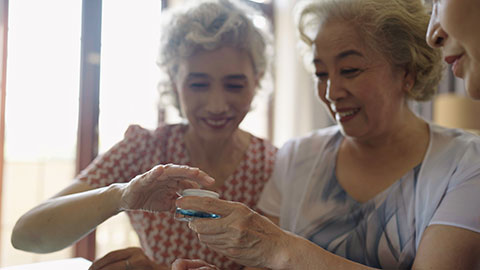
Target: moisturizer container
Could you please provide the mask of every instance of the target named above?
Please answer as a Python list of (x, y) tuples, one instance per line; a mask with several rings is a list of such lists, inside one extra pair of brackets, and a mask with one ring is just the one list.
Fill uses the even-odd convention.
[[(185, 221), (191, 221), (195, 219), (196, 218), (220, 218), (220, 216), (216, 214), (186, 209), (177, 208), (175, 212), (175, 218), (176, 220)], [(192, 196), (207, 197), (219, 199), (219, 194), (215, 192), (207, 190), (197, 189), (186, 189), (181, 193), (182, 197), (185, 196)]]

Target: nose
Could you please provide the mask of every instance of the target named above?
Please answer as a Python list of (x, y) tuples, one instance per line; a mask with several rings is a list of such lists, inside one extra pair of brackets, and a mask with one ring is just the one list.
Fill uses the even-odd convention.
[(436, 7), (434, 6), (431, 17), (429, 22), (426, 39), (430, 47), (435, 48), (439, 48), (443, 46), (445, 42), (448, 37), (448, 35), (441, 26), (439, 21)]
[(206, 111), (209, 113), (218, 115), (226, 113), (228, 110), (228, 104), (227, 97), (225, 93), (222, 88), (218, 86), (209, 93), (206, 107)]
[(348, 95), (347, 91), (345, 89), (342, 84), (341, 79), (331, 78), (329, 78), (326, 83), (326, 90), (325, 97), (328, 101), (332, 103), (344, 98)]

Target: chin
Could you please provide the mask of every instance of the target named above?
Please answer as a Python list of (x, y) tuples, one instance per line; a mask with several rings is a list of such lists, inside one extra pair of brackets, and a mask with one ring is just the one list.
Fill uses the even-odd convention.
[(357, 133), (359, 132), (351, 129), (345, 129), (342, 125), (338, 124), (340, 126), (340, 130), (343, 136), (353, 138), (357, 138), (359, 134)]
[(473, 99), (480, 100), (480, 78), (472, 78), (466, 77), (464, 82), (466, 91), (469, 97)]
[(208, 133), (208, 137), (212, 140), (220, 140), (227, 139), (232, 136), (233, 133), (231, 128), (225, 128), (223, 129), (213, 130), (209, 130)]
[(480, 100), (480, 89), (476, 89), (477, 92), (468, 91), (468, 93), (469, 97), (475, 100)]

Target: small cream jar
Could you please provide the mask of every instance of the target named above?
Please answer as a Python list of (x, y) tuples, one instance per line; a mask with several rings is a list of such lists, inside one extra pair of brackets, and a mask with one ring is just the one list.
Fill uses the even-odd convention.
[[(175, 218), (176, 220), (185, 221), (191, 221), (195, 219), (196, 218), (220, 218), (220, 216), (216, 214), (186, 209), (177, 208), (175, 212)], [(207, 197), (219, 199), (219, 194), (215, 192), (207, 190), (197, 189), (186, 189), (181, 193), (182, 197), (185, 196), (192, 196)]]

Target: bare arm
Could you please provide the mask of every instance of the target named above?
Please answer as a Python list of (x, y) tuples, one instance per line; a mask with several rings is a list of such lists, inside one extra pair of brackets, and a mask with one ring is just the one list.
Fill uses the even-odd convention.
[[(433, 269), (437, 270), (448, 269), (480, 269), (480, 234), (472, 231), (451, 226), (439, 225), (432, 225), (427, 228), (423, 235), (414, 261), (413, 270), (422, 270)], [(307, 243), (305, 239), (296, 239), (292, 238), (294, 248), (289, 249), (286, 256), (293, 259), (285, 267), (280, 269), (347, 269), (351, 270), (358, 269), (373, 269), (353, 262), (328, 252), (311, 243)]]
[(85, 183), (76, 180), (75, 182), (50, 199), (35, 207), (23, 215), (16, 223), (12, 233), (12, 244), (15, 248), (27, 251), (41, 253), (46, 253), (56, 251), (64, 248), (70, 245), (108, 218), (118, 212), (118, 205), (115, 204), (118, 199), (119, 194), (118, 189), (114, 189), (113, 187), (107, 188), (94, 189)]
[(113, 184), (107, 187), (95, 189), (84, 183), (77, 181), (52, 198), (27, 212), (18, 220), (13, 230), (11, 240), (15, 248), (38, 253), (47, 253), (62, 249), (72, 244), (107, 219), (120, 212), (126, 210), (169, 211), (174, 207), (174, 201), (177, 197), (176, 193), (181, 189), (198, 187), (197, 182), (208, 186), (215, 181), (199, 169), (175, 165), (159, 165), (149, 171), (134, 178), (128, 183)]
[[(269, 220), (251, 210), (243, 204), (208, 198), (192, 197), (177, 199), (177, 205), (182, 208), (211, 212), (221, 215), (221, 219), (210, 220), (206, 219), (198, 219), (190, 222), (190, 228), (198, 234), (200, 240), (216, 251), (242, 264), (279, 270), (290, 269), (308, 270), (337, 269), (359, 270), (374, 269), (357, 263), (331, 253), (304, 238), (295, 235), (279, 228)], [(480, 269), (480, 233), (451, 226), (439, 225), (432, 225), (425, 230), (420, 243), (412, 269)]]
[(480, 269), (480, 233), (456, 227), (443, 225), (430, 225), (425, 231), (422, 237), (416, 256), (413, 269)]
[[(266, 217), (270, 220), (276, 225), (279, 226), (279, 217), (265, 214), (266, 213), (261, 212), (259, 213)], [(244, 270), (269, 270), (269, 268), (263, 268), (249, 267), (245, 267)]]

